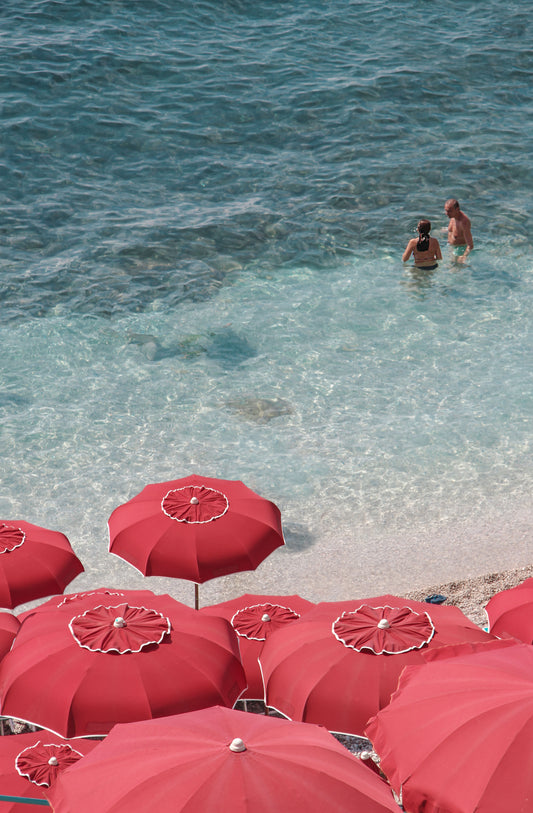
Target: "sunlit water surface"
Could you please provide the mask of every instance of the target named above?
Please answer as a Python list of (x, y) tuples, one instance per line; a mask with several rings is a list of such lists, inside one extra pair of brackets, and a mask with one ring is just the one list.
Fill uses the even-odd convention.
[[(87, 569), (70, 587), (143, 586), (142, 577), (107, 551), (107, 520), (112, 510), (149, 484), (195, 473), (241, 480), (281, 508), (286, 543), (253, 573), (237, 574), (202, 586), (204, 602), (247, 592), (298, 592), (315, 601), (392, 592), (530, 563), (532, 554), (531, 465), (533, 263), (530, 244), (533, 153), (528, 115), (532, 74), (529, 45), (533, 12), (526, 2), (486, 3), (467, 11), (457, 2), (439, 8), (408, 1), (398, 10), (375, 3), (199, 3), (190, 12), (168, 0), (141, 4), (21, 0), (4, 3), (0, 12), (0, 82), (3, 128), (0, 162), (2, 210), (0, 251), (2, 479), (0, 517), (26, 520), (65, 532)], [(420, 216), (431, 218), (445, 258), (434, 273), (403, 267), (400, 256)], [(472, 219), (476, 248), (465, 265), (457, 264), (446, 245), (443, 202), (456, 195)], [(151, 578), (149, 586), (190, 602), (193, 588), (187, 583)]]

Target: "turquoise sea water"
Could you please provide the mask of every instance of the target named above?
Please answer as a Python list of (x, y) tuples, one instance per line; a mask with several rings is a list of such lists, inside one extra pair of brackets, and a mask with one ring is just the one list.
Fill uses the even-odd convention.
[[(209, 2), (54, 0), (4, 0), (0, 9), (0, 93), (2, 129), (0, 148), (0, 412), (2, 443), (0, 517), (25, 520), (66, 532), (87, 570), (71, 587), (142, 584), (133, 569), (107, 554), (107, 517), (146, 484), (196, 473), (241, 480), (280, 506), (287, 543), (254, 572), (220, 579), (201, 588), (206, 600), (248, 592), (299, 592), (314, 600), (374, 596), (532, 562), (531, 466), (533, 261), (531, 251), (533, 157), (531, 44), (533, 9), (526, 1), (475, 3), (309, 1)], [(421, 272), (402, 265), (401, 256), (420, 216), (431, 220), (445, 257), (435, 272)], [(456, 196), (471, 219), (476, 248), (464, 266), (456, 264), (446, 244), (444, 200)], [(148, 585), (189, 600), (192, 586), (154, 578)]]

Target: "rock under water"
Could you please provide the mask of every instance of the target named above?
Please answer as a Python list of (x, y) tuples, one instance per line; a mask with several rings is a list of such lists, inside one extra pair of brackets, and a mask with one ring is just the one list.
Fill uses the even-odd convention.
[(285, 415), (293, 414), (294, 410), (288, 401), (280, 398), (269, 399), (265, 398), (247, 397), (226, 400), (225, 404), (246, 419), (262, 424), (267, 423), (275, 418)]

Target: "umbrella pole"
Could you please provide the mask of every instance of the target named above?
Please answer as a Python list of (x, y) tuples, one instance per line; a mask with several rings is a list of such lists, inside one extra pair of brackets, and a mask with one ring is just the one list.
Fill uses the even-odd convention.
[(198, 610), (199, 608), (199, 584), (195, 582), (195, 609)]

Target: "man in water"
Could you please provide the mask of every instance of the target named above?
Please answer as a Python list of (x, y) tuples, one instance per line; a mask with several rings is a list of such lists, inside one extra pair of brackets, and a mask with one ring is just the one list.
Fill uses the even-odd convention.
[(450, 199), (445, 202), (444, 210), (450, 221), (448, 228), (448, 243), (459, 250), (464, 249), (461, 254), (456, 260), (463, 263), (474, 246), (471, 230), (471, 224), (470, 220), (465, 213), (461, 211), (459, 203), (456, 199)]

